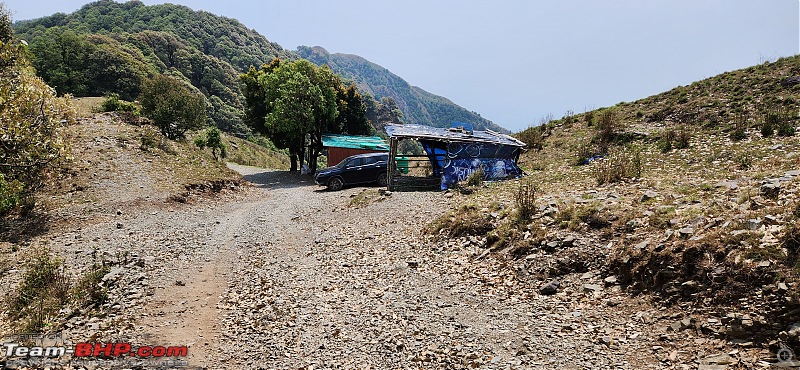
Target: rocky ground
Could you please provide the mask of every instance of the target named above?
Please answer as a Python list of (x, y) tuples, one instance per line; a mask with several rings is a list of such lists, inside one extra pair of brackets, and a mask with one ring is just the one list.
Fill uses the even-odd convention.
[[(761, 347), (709, 337), (700, 329), (705, 325), (726, 325), (736, 318), (708, 317), (703, 323), (677, 306), (665, 309), (645, 295), (633, 297), (600, 269), (563, 274), (551, 293), (540, 290), (549, 280), (533, 277), (519, 265), (488, 251), (485, 236), (443, 239), (423, 233), (423, 227), (465, 200), (461, 194), (429, 192), (379, 194), (376, 189), (352, 188), (339, 192), (322, 191), (307, 178), (250, 167), (234, 166), (254, 186), (220, 193), (214, 198), (190, 196), (187, 202), (148, 203), (99, 215), (91, 223), (69, 226), (33, 239), (29, 245), (46, 245), (79, 270), (102, 258), (112, 266), (102, 283), (110, 288), (109, 299), (97, 315), (82, 311), (70, 312), (62, 334), (68, 343), (87, 341), (129, 341), (137, 345), (189, 345), (188, 368), (272, 369), (437, 368), (544, 369), (709, 369), (769, 367), (775, 356)], [(13, 287), (15, 274), (13, 270), (3, 278), (8, 287)]]

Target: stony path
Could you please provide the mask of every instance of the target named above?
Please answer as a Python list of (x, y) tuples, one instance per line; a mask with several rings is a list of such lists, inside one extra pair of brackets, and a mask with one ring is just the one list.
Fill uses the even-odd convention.
[(605, 306), (599, 298), (584, 294), (579, 277), (574, 285), (565, 280), (565, 288), (556, 296), (539, 296), (534, 287), (521, 287), (499, 274), (501, 261), (475, 258), (481, 249), (474, 246), (449, 250), (421, 233), (421, 227), (443, 213), (452, 200), (434, 192), (397, 193), (361, 208), (348, 207), (351, 197), (364, 188), (329, 193), (298, 177), (254, 168), (235, 166), (255, 186), (232, 199), (183, 205), (170, 205), (141, 212), (123, 210), (103, 221), (51, 237), (47, 244), (59, 247), (70, 264), (85, 265), (102, 257), (115, 263), (105, 282), (112, 288), (105, 317), (89, 319), (80, 312), (69, 321), (64, 337), (79, 340), (129, 341), (141, 345), (189, 345), (189, 366), (198, 369), (364, 369), (492, 368), (497, 369), (633, 369), (649, 363), (659, 367), (650, 350), (655, 338), (647, 335), (634, 305)]

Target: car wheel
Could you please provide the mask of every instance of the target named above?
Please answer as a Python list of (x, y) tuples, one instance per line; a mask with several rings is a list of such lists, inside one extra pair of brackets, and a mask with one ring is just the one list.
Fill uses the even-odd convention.
[(378, 186), (385, 187), (388, 185), (388, 180), (387, 173), (385, 172), (381, 172), (378, 176), (377, 179)]
[(337, 191), (342, 189), (343, 187), (343, 183), (342, 179), (338, 177), (334, 177), (329, 180), (327, 184), (327, 189), (333, 191)]

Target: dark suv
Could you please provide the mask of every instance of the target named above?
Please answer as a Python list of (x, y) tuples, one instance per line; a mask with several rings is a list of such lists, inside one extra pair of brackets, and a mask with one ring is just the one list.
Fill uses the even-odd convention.
[(325, 186), (330, 190), (336, 191), (342, 189), (344, 185), (367, 183), (376, 183), (381, 186), (386, 186), (388, 180), (387, 175), (388, 153), (370, 153), (351, 156), (346, 158), (335, 166), (318, 171), (315, 176), (315, 180), (316, 184)]

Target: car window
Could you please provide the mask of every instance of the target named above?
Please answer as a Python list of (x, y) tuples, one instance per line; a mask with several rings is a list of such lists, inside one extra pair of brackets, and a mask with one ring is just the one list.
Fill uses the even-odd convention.
[(363, 160), (363, 165), (365, 165), (372, 164), (377, 162), (377, 157), (364, 157)]
[(353, 167), (360, 166), (362, 163), (362, 158), (353, 158), (347, 163), (346, 167)]

